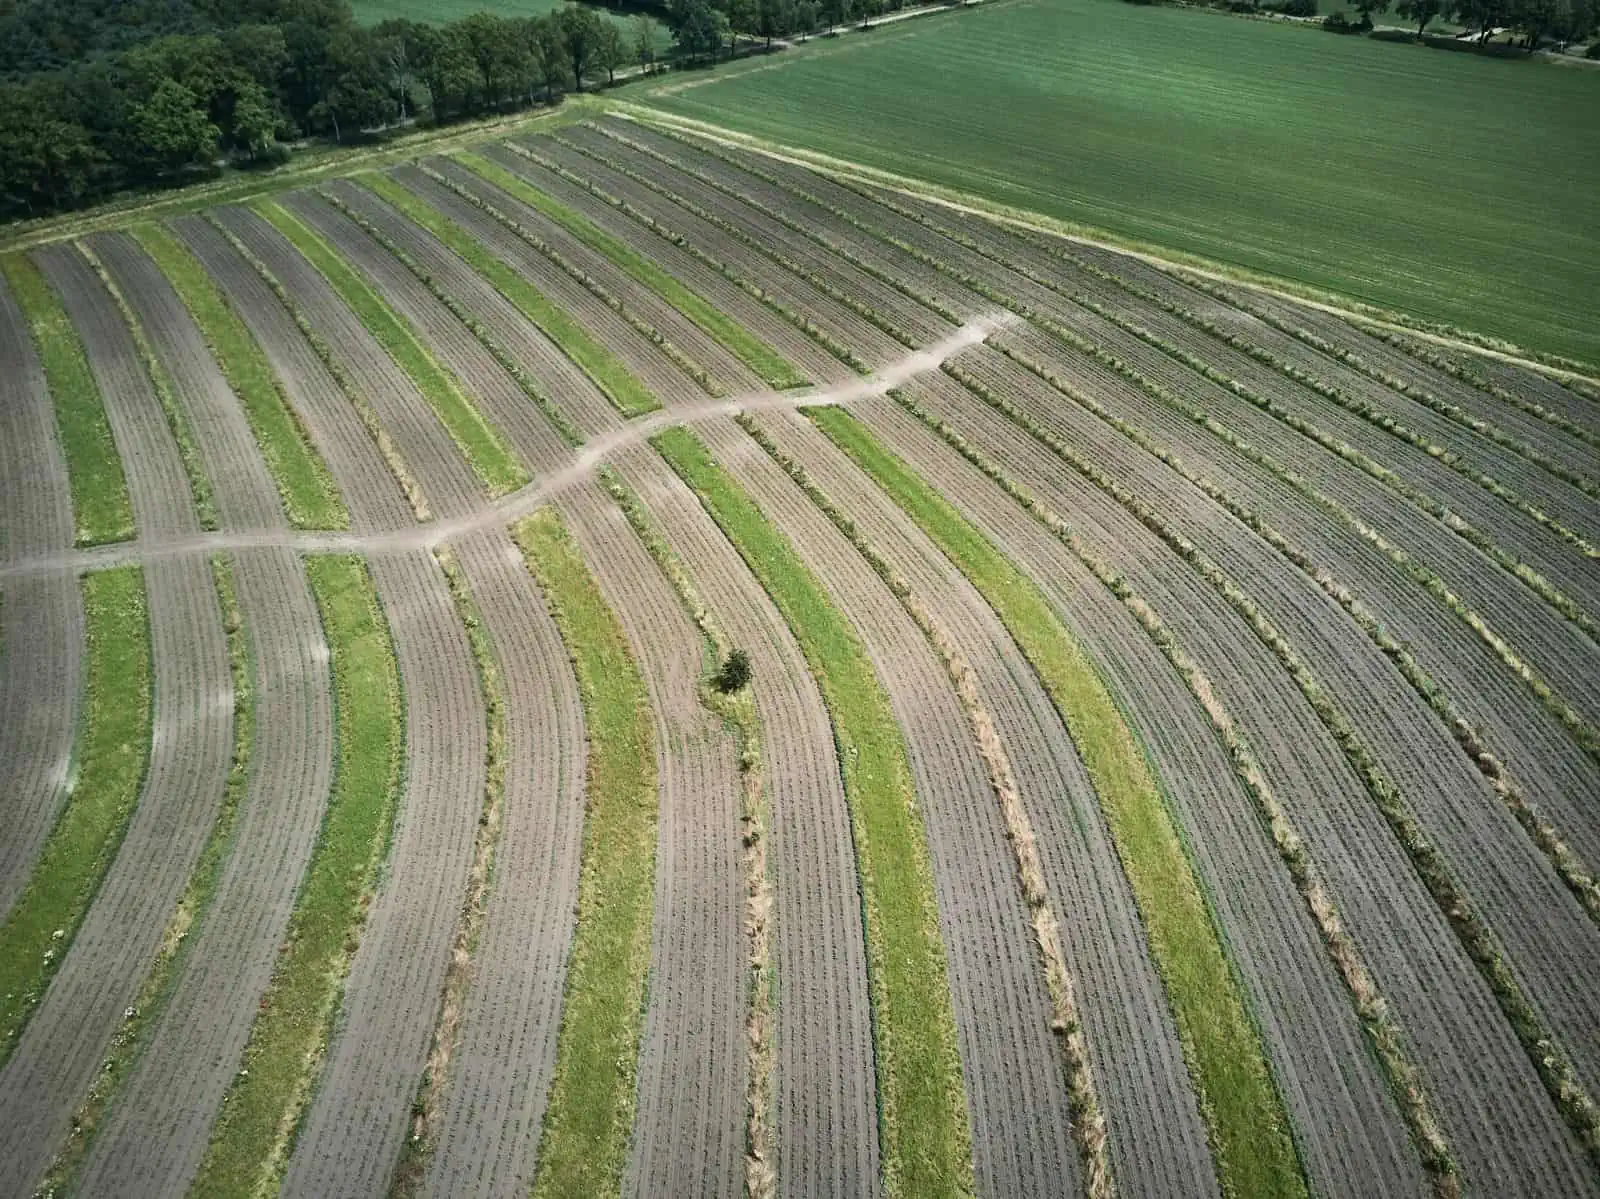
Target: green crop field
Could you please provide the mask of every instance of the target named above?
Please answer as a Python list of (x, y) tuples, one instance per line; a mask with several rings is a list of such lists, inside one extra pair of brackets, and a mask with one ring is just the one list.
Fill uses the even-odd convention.
[[(503, 18), (524, 18), (544, 15), (563, 6), (563, 0), (353, 0), (352, 7), (356, 20), (363, 25), (373, 25), (389, 19), (406, 19), (432, 25), (446, 24), (485, 10)], [(620, 25), (630, 50), (637, 30), (633, 12), (602, 9), (602, 14)], [(664, 53), (671, 45), (670, 35), (658, 17), (652, 17), (653, 42), (657, 53)]]
[(1600, 363), (1600, 225), (1587, 217), (1599, 192), (1600, 71), (1333, 36), (1311, 27), (1232, 19), (1205, 11), (1136, 6), (1105, 0), (1001, 0), (992, 7), (896, 25), (699, 78), (674, 77), (642, 98), (663, 111), (884, 169), (1168, 250), (1184, 252), (1548, 352)]

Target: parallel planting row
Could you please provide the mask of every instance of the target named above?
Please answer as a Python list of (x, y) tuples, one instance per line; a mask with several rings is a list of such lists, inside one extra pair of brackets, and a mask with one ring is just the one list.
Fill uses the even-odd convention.
[(1551, 377), (746, 150), (667, 125), (604, 118), (0, 260), (0, 785), (0, 1191), (99, 1194), (1159, 1194), (1600, 1194), (1600, 550), (1600, 405)]

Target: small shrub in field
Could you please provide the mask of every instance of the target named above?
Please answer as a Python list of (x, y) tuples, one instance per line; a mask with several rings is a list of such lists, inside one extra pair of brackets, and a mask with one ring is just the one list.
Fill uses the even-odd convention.
[(751, 668), (748, 654), (740, 649), (734, 649), (728, 654), (715, 679), (715, 687), (724, 694), (732, 694), (744, 688), (749, 682), (751, 675)]

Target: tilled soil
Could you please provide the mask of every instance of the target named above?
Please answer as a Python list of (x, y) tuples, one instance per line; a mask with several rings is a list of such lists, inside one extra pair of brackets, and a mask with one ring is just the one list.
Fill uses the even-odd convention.
[[(144, 787), (124, 839), (71, 946), (0, 1079), (0, 1190), (28, 1193), (47, 1167), (147, 969), (222, 799), (233, 743), (233, 692), (221, 615), (208, 565), (202, 558), (190, 558), (146, 567), (154, 674), (152, 744)], [(187, 480), (163, 414), (115, 303), (83, 257), (67, 246), (42, 251), (37, 260), (58, 288), (85, 347), (125, 467), (137, 528), (151, 533), (180, 534), (198, 529)]]
[[(83, 614), (79, 584), (72, 571), (58, 571), (45, 577), (10, 581), (0, 593), (0, 725), (0, 824), (7, 830), (0, 842), (0, 911), (7, 911), (25, 886), (31, 867), (67, 794), (80, 699)], [(8, 287), (0, 281), (0, 360), (8, 365), (0, 375), (0, 508), (7, 516), (0, 528), (0, 561), (72, 546), (75, 534), (71, 494), (48, 389), (24, 317)]]

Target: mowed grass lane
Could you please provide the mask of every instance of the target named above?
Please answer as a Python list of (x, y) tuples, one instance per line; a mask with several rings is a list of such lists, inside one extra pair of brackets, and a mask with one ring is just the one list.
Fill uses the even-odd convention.
[(333, 674), (336, 729), (334, 782), (321, 832), (294, 908), (284, 945), (241, 1060), (241, 1065), (189, 1194), (211, 1196), (245, 1196), (272, 1188), (286, 1161), (291, 1137), (313, 1087), (366, 912), (365, 900), (387, 853), (403, 768), (403, 696), (388, 629), (367, 569), (359, 559), (344, 556), (307, 558), (306, 573), (321, 614)]
[(1591, 133), (1600, 123), (1600, 73), (1326, 35), (1318, 30), (1231, 19), (1205, 12), (1087, 0), (1025, 0), (881, 29), (875, 33), (685, 83), (676, 75), (643, 100), (666, 111), (913, 177), (1150, 245), (1196, 255), (1594, 364), (1600, 361), (1600, 223), (1588, 219), (1600, 179)]
[(57, 296), (31, 261), (17, 253), (0, 259), (0, 268), (26, 318), (53, 402), (62, 451), (67, 465), (73, 503), (76, 543), (82, 547), (124, 540), (134, 536), (134, 521), (123, 469), (105, 411), (79, 339)]
[(832, 407), (807, 410), (814, 423), (873, 479), (940, 548), (985, 597), (1033, 667), (1067, 725), (1090, 776), (1140, 908), (1208, 1126), (1219, 1177), (1226, 1195), (1305, 1196), (1306, 1188), (1285, 1109), (1274, 1088), (1260, 1040), (1251, 1023), (1226, 950), (1150, 766), (1105, 684), (1051, 609), (1047, 598), (1007, 557), (921, 478), (845, 411)]
[(66, 801), (33, 868), (28, 884), (0, 927), (0, 1066), (8, 1060), (27, 1021), (70, 946), (93, 897), (118, 850), (136, 806), (148, 761), (151, 729), (151, 655), (147, 600), (141, 570), (131, 565), (86, 576), (81, 583), (85, 615), (85, 699)]
[(479, 273), (576, 363), (624, 416), (629, 417), (658, 409), (660, 404), (602, 342), (598, 341), (570, 314), (534, 288), (521, 274), (478, 241), (472, 234), (386, 174), (360, 175), (359, 182), (448, 247)]
[(264, 354), (222, 292), (187, 248), (162, 225), (136, 225), (130, 232), (168, 278), (195, 322), (229, 384), (238, 397), (278, 490), (289, 522), (299, 529), (348, 529), (349, 520), (336, 486), (271, 369)]
[(821, 689), (832, 722), (854, 831), (866, 920), (877, 1059), (881, 1149), (888, 1194), (916, 1197), (967, 1194), (974, 1188), (963, 1079), (925, 834), (916, 811), (908, 753), (884, 690), (857, 635), (786, 539), (692, 434), (678, 427), (659, 435), (651, 442), (700, 499), (785, 617)]
[(621, 627), (554, 509), (546, 508), (512, 526), (513, 536), (544, 595), (571, 657), (578, 683), (588, 743), (585, 814), (576, 928), (570, 953), (554, 1076), (544, 1118), (533, 1191), (535, 1196), (612, 1196), (620, 1193), (632, 1128), (652, 923), (658, 800), (654, 727), (648, 694)]
[(780, 390), (807, 385), (809, 381), (775, 351), (655, 263), (575, 210), (534, 188), (513, 173), (476, 153), (460, 152), (454, 159), (491, 183), (544, 215), (662, 298), (745, 363), (770, 386)]
[(262, 201), (252, 207), (268, 221), (311, 262), (401, 369), (412, 379), (476, 474), (493, 496), (502, 495), (527, 483), (529, 476), (497, 432), (476, 409), (455, 378), (434, 359), (417, 333), (312, 229), (279, 204)]

